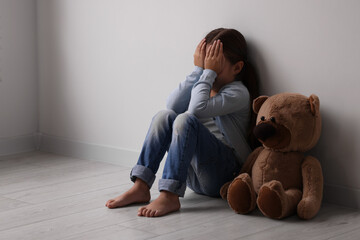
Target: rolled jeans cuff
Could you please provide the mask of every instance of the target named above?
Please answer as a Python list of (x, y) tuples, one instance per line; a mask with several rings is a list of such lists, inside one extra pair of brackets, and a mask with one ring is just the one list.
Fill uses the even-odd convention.
[(186, 183), (182, 183), (177, 180), (169, 179), (159, 179), (159, 185), (158, 187), (159, 191), (164, 190), (179, 195), (179, 197), (184, 197), (185, 192), (186, 188)]
[(138, 178), (142, 180), (151, 188), (155, 180), (155, 175), (152, 171), (151, 169), (141, 165), (135, 165), (132, 169), (130, 175), (130, 177), (131, 181), (135, 182), (136, 178)]

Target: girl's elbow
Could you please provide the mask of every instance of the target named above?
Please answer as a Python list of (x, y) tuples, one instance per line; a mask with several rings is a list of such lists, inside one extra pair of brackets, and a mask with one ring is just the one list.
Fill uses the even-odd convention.
[(198, 118), (203, 118), (204, 113), (203, 109), (199, 108), (197, 108), (189, 107), (188, 111), (186, 111)]

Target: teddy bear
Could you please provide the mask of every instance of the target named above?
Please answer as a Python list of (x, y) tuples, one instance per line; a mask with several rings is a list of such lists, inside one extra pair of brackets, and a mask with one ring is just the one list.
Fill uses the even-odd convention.
[(239, 174), (234, 180), (223, 185), (220, 191), (222, 197), (236, 213), (246, 214), (258, 207), (265, 216), (276, 219), (281, 219), (296, 213), (301, 219), (311, 219), (317, 214), (321, 206), (323, 191), (323, 176), (320, 162), (314, 157), (303, 154), (315, 146), (320, 136), (321, 130), (321, 118), (319, 110), (320, 103), (318, 97), (313, 94), (309, 97), (295, 93), (280, 93), (270, 97), (260, 96), (253, 101), (253, 110), (257, 114), (256, 125), (253, 132), (262, 145), (254, 150), (248, 157)]

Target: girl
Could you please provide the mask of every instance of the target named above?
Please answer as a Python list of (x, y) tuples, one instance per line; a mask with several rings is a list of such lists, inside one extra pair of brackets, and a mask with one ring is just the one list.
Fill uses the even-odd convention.
[(247, 141), (251, 109), (250, 105), (253, 99), (258, 96), (258, 88), (253, 69), (247, 60), (247, 48), (245, 39), (237, 30), (220, 28), (212, 31), (198, 44), (194, 54), (194, 71), (172, 92), (167, 101), (167, 110), (160, 111), (153, 119), (146, 137), (143, 146), (138, 162), (131, 171), (131, 180), (135, 183), (128, 191), (106, 203), (107, 208), (121, 207), (134, 203), (145, 203), (150, 201), (150, 190), (160, 163), (166, 151), (168, 153), (162, 177), (159, 181), (159, 197), (146, 206), (139, 208), (138, 215), (149, 217), (161, 216), (180, 209), (179, 197), (183, 197), (187, 186), (197, 193), (218, 197), (220, 188), (223, 184), (233, 179), (238, 173), (247, 156), (251, 151)]

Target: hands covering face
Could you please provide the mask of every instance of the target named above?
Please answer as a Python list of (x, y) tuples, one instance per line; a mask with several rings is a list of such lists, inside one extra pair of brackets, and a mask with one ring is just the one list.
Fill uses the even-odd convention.
[(225, 59), (223, 52), (223, 45), (221, 41), (219, 40), (215, 40), (212, 45), (210, 45), (207, 50), (206, 47), (206, 40), (202, 39), (198, 45), (195, 51), (194, 56), (194, 65), (202, 68), (214, 70), (218, 75), (222, 70)]

